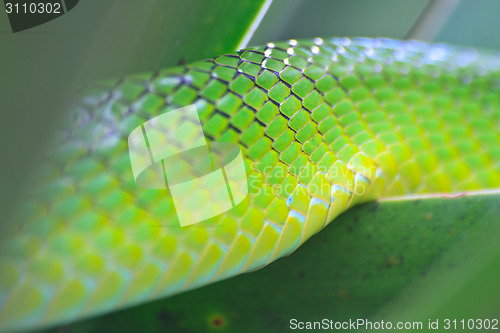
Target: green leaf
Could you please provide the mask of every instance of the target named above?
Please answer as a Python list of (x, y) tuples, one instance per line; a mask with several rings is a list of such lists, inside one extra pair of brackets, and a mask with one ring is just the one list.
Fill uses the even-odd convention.
[(239, 49), (249, 30), (251, 25), (265, 4), (265, 0), (244, 0), (235, 2), (230, 0), (215, 0), (205, 1), (191, 0), (179, 1), (175, 0), (151, 1), (120, 0), (114, 2), (110, 11), (114, 15), (109, 15), (106, 19), (101, 21), (99, 30), (103, 32), (93, 42), (95, 49), (107, 50), (98, 54), (101, 58), (95, 57), (91, 60), (99, 67), (99, 77), (115, 75), (114, 72), (130, 73), (169, 67), (214, 57), (221, 54), (233, 52)]

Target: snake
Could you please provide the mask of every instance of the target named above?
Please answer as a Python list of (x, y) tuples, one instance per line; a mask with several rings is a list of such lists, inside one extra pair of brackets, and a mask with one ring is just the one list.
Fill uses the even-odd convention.
[[(500, 188), (500, 55), (495, 52), (451, 45), (377, 38), (316, 38), (270, 43), (183, 66), (103, 81), (88, 86), (68, 108), (30, 182), (22, 200), (10, 218), (15, 226), (14, 234), (0, 245), (0, 330), (23, 330), (64, 324), (175, 294), (260, 268), (292, 252), (346, 210), (363, 202), (386, 198), (435, 193), (457, 193)], [(127, 138), (134, 129), (151, 119), (189, 105), (195, 105), (207, 141), (237, 144), (243, 155), (249, 193), (239, 204), (220, 214), (198, 223), (181, 227), (169, 189), (145, 189), (137, 186), (132, 173)], [(193, 209), (199, 209), (199, 202), (193, 199)]]

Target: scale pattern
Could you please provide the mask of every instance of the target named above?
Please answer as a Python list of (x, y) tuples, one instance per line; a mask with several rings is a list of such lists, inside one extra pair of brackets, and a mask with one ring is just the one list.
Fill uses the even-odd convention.
[[(43, 164), (38, 167), (32, 188), (14, 218), (20, 232), (0, 247), (0, 329), (32, 328), (66, 322), (170, 295), (263, 266), (293, 251), (342, 212), (360, 202), (383, 197), (416, 193), (452, 192), (500, 187), (500, 59), (498, 55), (440, 45), (388, 40), (315, 39), (298, 42), (294, 40), (254, 48), (181, 67), (104, 82), (87, 89), (57, 133)], [(208, 140), (238, 143), (244, 153), (251, 194), (239, 205), (226, 213), (201, 223), (180, 229), (168, 190), (145, 190), (135, 186), (128, 154), (127, 137), (133, 129), (155, 116), (191, 104), (196, 104)]]

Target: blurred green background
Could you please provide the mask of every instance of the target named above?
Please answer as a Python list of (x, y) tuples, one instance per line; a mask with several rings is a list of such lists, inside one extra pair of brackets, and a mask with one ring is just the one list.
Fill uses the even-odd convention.
[[(288, 332), (288, 319), (295, 318), (302, 320), (362, 318), (421, 320), (449, 315), (474, 318), (500, 315), (500, 288), (496, 283), (500, 278), (499, 195), (492, 196), (368, 204), (344, 215), (292, 255), (259, 272), (248, 274), (174, 297), (71, 325), (68, 329), (73, 332), (111, 331), (188, 332), (222, 331), (229, 332)], [(76, 8), (60, 18), (33, 29), (14, 34), (10, 30), (6, 14), (0, 12), (0, 148), (2, 152), (0, 172), (0, 239), (17, 226), (8, 222), (10, 207), (14, 206), (23, 188), (29, 188), (29, 175), (43, 157), (44, 149), (69, 97), (90, 81), (181, 64), (237, 50), (264, 1), (196, 0), (179, 1), (173, 0), (81, 0)], [(274, 0), (248, 45), (255, 45), (277, 40), (323, 36), (353, 36), (411, 38), (488, 48), (500, 49), (500, 0), (413, 0), (409, 1), (387, 0)]]

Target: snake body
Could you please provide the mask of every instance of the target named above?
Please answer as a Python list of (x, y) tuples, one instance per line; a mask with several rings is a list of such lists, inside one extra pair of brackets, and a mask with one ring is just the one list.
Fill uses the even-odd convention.
[[(272, 43), (180, 67), (103, 82), (88, 88), (62, 123), (44, 160), (37, 168), (32, 187), (12, 218), (18, 232), (0, 247), (0, 328), (5, 330), (32, 328), (64, 323), (163, 297), (259, 268), (293, 251), (344, 211), (358, 203), (385, 197), (429, 193), (450, 193), (500, 187), (500, 58), (497, 54), (439, 44), (379, 39), (318, 39)], [(244, 154), (250, 194), (241, 204), (207, 221), (180, 228), (169, 191), (142, 189), (135, 184), (128, 154), (127, 137), (133, 129), (156, 116), (192, 104), (196, 105), (207, 140), (237, 143)]]

